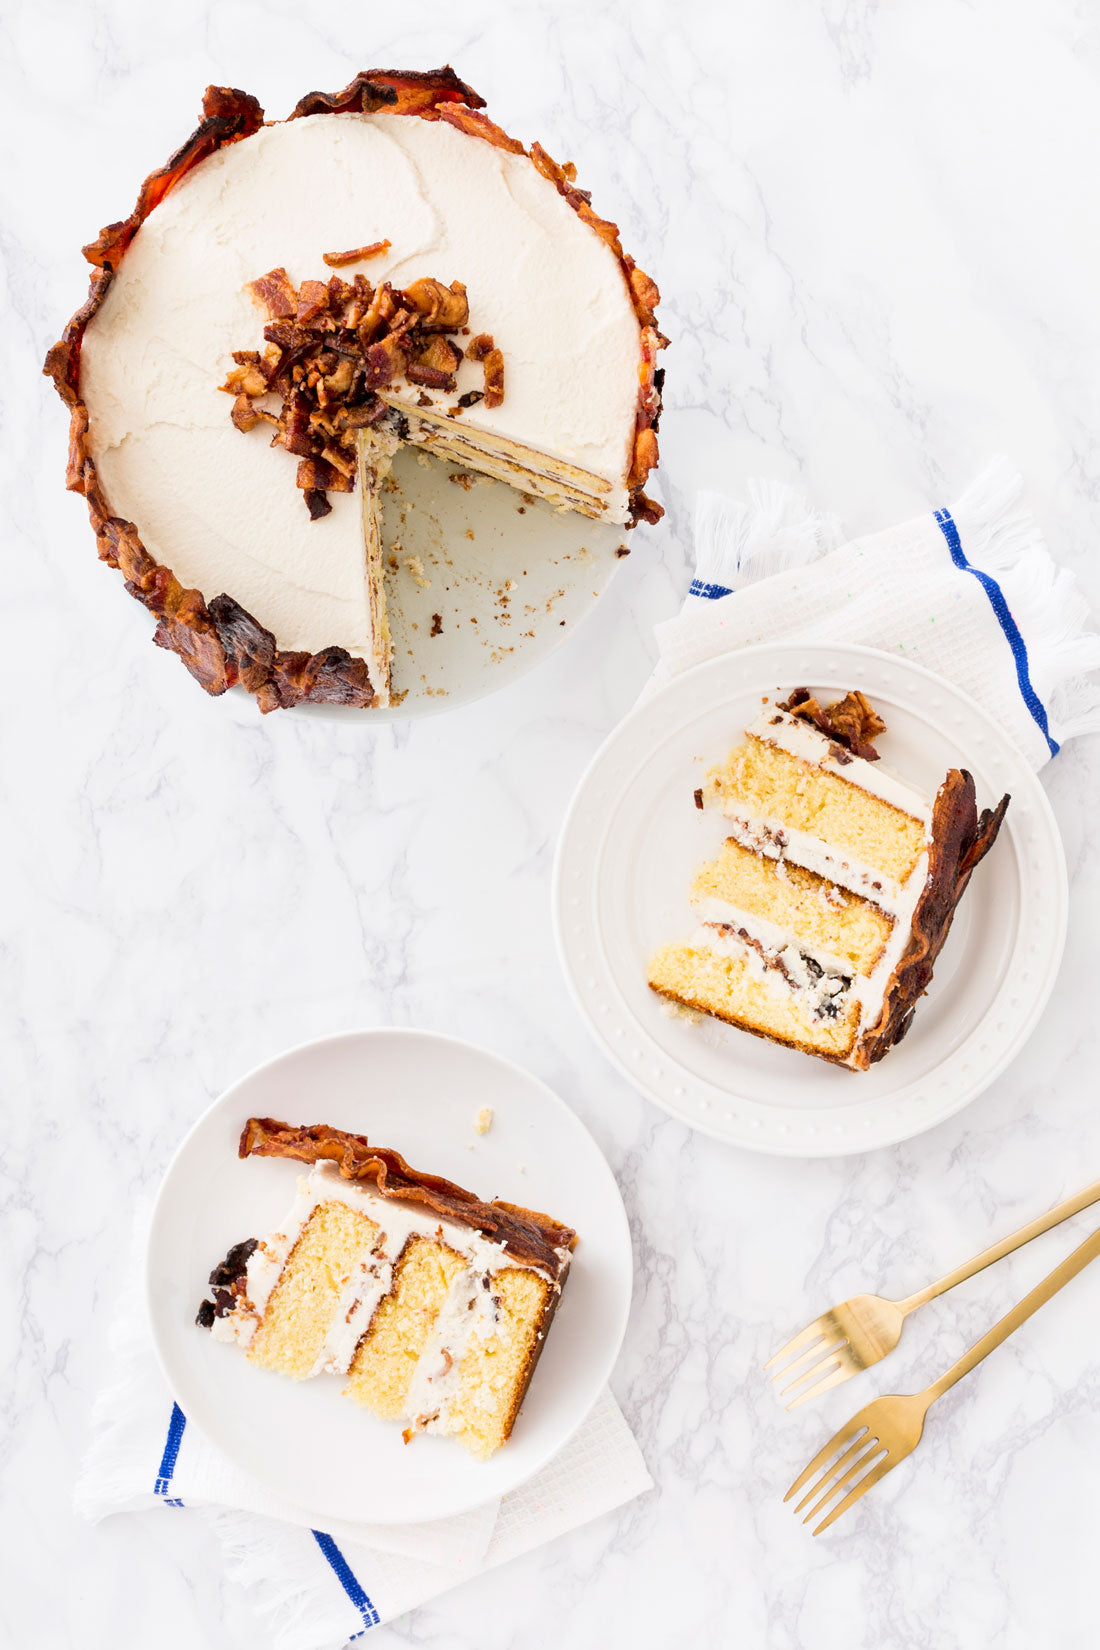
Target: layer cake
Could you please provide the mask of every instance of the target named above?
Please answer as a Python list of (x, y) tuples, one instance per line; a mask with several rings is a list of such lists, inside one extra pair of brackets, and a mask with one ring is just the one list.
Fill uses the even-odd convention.
[(1009, 798), (978, 816), (973, 778), (965, 770), (951, 769), (933, 799), (882, 766), (873, 743), (886, 726), (863, 695), (853, 692), (825, 708), (804, 688), (784, 703), (765, 707), (725, 762), (712, 769), (695, 797), (697, 807), (720, 810), (728, 835), (717, 855), (699, 868), (690, 895), (697, 928), (686, 940), (664, 946), (649, 964), (648, 984), (666, 998), (770, 1039), (861, 1071), (882, 1058), (907, 1030), (970, 876), (997, 836)]
[[(389, 652), (375, 500), (353, 498), (363, 461), (355, 425), (320, 429), (303, 414), (328, 413), (377, 414), (389, 435), (572, 511), (621, 525), (661, 515), (642, 489), (657, 456), (656, 290), (576, 185), (574, 169), (510, 137), (484, 115), (482, 98), (447, 68), (427, 73), (363, 72), (338, 94), (309, 93), (284, 121), (268, 122), (255, 98), (233, 88), (207, 88), (203, 123), (166, 166), (146, 179), (133, 212), (84, 249), (94, 268), (89, 298), (47, 358), (46, 369), (72, 412), (68, 487), (85, 494), (101, 557), (124, 573), (128, 589), (157, 619), (156, 637), (212, 695), (240, 682), (266, 711), (308, 700), (372, 707), (389, 699)], [(334, 358), (319, 368), (299, 335), (328, 291)], [(431, 290), (462, 302), (433, 313)], [(370, 366), (346, 354), (351, 335)]]

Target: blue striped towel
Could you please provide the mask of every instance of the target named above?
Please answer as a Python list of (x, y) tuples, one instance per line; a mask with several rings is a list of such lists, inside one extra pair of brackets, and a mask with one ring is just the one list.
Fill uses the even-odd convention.
[(500, 1501), (429, 1525), (369, 1526), (334, 1522), (319, 1530), (302, 1510), (276, 1500), (205, 1438), (172, 1399), (156, 1359), (139, 1281), (140, 1234), (130, 1277), (109, 1336), (113, 1382), (95, 1401), (91, 1439), (73, 1497), (77, 1512), (94, 1521), (115, 1512), (153, 1508), (188, 1509), (211, 1526), (219, 1542), (227, 1573), (243, 1587), (275, 1650), (333, 1650), (473, 1576), (543, 1544), (627, 1502), (652, 1486), (641, 1453), (610, 1392), (605, 1392), (578, 1433), (546, 1468)]
[(1022, 479), (1004, 459), (994, 460), (955, 504), (871, 536), (843, 543), (836, 523), (811, 511), (793, 489), (774, 483), (750, 483), (748, 504), (711, 493), (701, 494), (696, 514), (696, 573), (680, 615), (657, 628), (660, 660), (649, 691), (686, 669), (738, 647), (765, 642), (854, 643), (905, 656), (960, 686), (1003, 727), (1038, 770), (1069, 737), (1100, 730), (1100, 637), (1089, 627), (1086, 603), (1068, 569), (1056, 567), (1033, 519), (1019, 508)]

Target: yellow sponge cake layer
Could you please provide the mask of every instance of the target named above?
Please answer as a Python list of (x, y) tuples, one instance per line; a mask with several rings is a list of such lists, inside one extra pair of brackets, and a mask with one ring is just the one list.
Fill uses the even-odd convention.
[(456, 1433), (473, 1455), (487, 1457), (506, 1440), (521, 1402), (547, 1310), (550, 1305), (551, 1286), (543, 1276), (527, 1270), (509, 1269), (492, 1274), (491, 1284), (496, 1306), (496, 1320), (491, 1334), (471, 1342), (461, 1360), (458, 1391), (449, 1408), (447, 1430)]
[(898, 885), (906, 882), (926, 848), (927, 823), (852, 783), (755, 736), (751, 736), (707, 776), (708, 788), (727, 814), (736, 814), (739, 809), (818, 839), (863, 864), (876, 868)]
[(815, 1018), (798, 993), (788, 990), (775, 970), (766, 970), (751, 949), (730, 940), (721, 952), (706, 945), (667, 945), (657, 954), (649, 967), (648, 982), (653, 989), (676, 1002), (758, 1034), (828, 1058), (842, 1060), (852, 1051), (859, 1028), (860, 1004), (852, 995), (835, 1018)]
[(382, 1417), (397, 1418), (403, 1414), (415, 1371), (455, 1278), (464, 1270), (464, 1258), (446, 1245), (420, 1237), (410, 1238), (395, 1270), (393, 1288), (376, 1310), (370, 1327), (352, 1361), (346, 1394)]
[(281, 1272), (247, 1354), (252, 1361), (301, 1381), (315, 1372), (343, 1292), (354, 1275), (364, 1251), (369, 1253), (379, 1227), (366, 1215), (339, 1201), (323, 1202), (313, 1209)]
[(692, 900), (704, 919), (735, 920), (733, 916), (722, 919), (721, 911), (707, 908), (710, 901), (760, 919), (788, 933), (793, 944), (845, 961), (857, 972), (867, 976), (879, 960), (893, 928), (893, 920), (874, 904), (842, 889), (816, 873), (788, 862), (762, 857), (732, 839), (724, 844), (717, 858), (703, 865), (692, 886)]

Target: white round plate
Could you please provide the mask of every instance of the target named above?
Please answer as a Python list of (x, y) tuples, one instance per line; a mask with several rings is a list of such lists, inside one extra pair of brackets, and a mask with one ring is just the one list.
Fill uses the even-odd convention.
[(393, 641), (393, 706), (372, 710), (320, 705), (297, 706), (293, 714), (376, 723), (430, 715), (471, 702), (508, 685), (548, 657), (591, 611), (621, 564), (630, 535), (626, 527), (556, 510), (553, 505), (405, 446), (398, 451), (382, 501), (382, 536), (387, 555), (386, 590)]
[[(454, 1515), (507, 1493), (553, 1458), (584, 1420), (608, 1380), (624, 1331), (631, 1293), (632, 1261), (628, 1224), (618, 1188), (600, 1151), (572, 1111), (547, 1087), (523, 1069), (460, 1040), (418, 1031), (381, 1029), (347, 1033), (294, 1049), (238, 1081), (203, 1115), (179, 1148), (165, 1176), (153, 1215), (145, 1279), (154, 1340), (168, 1383), (184, 1414), (239, 1467), (312, 1519), (410, 1524)], [(277, 1159), (237, 1158), (241, 1126), (251, 1115), (272, 1116), (292, 1124), (329, 1123), (398, 1150), (416, 1167), (447, 1177), (487, 1198), (497, 1197), (551, 1214), (576, 1228), (580, 1238), (558, 1312), (511, 1440), (487, 1461), (477, 1461), (455, 1440), (422, 1435), (405, 1446), (400, 1424), (381, 1421), (342, 1396), (343, 1380), (333, 1375), (298, 1383), (259, 1368), (194, 1324), (209, 1273), (236, 1241), (275, 1229), (290, 1203), (303, 1165)], [(489, 1133), (477, 1135), (474, 1117), (487, 1104), (495, 1113)]]
[[(856, 1153), (907, 1139), (957, 1112), (1002, 1073), (1032, 1032), (1053, 987), (1066, 937), (1067, 883), (1063, 850), (1050, 806), (1027, 761), (977, 704), (946, 681), (897, 657), (855, 646), (782, 646), (749, 648), (715, 659), (680, 676), (632, 713), (608, 738), (581, 782), (563, 829), (555, 865), (554, 908), (559, 955), (572, 992), (599, 1043), (636, 1086), (668, 1111), (697, 1128), (744, 1147), (783, 1155), (824, 1156)], [(884, 761), (933, 795), (950, 766), (969, 768), (975, 778), (980, 808), (1013, 797), (998, 840), (973, 877), (935, 970), (934, 979), (905, 1039), (869, 1072), (855, 1073), (771, 1043), (714, 1020), (677, 1018), (646, 983), (647, 960), (662, 944), (686, 936), (694, 925), (687, 900), (692, 874), (724, 836), (721, 817), (693, 807), (693, 791), (707, 769), (727, 754), (759, 711), (763, 695), (780, 698), (799, 685), (827, 698), (862, 689), (884, 716), (889, 732), (876, 742)]]

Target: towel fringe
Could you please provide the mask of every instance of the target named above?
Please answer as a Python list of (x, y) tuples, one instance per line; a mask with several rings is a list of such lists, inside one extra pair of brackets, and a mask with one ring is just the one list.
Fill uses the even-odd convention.
[(716, 492), (703, 492), (698, 497), (695, 520), (696, 580), (734, 591), (774, 573), (809, 564), (841, 542), (837, 519), (812, 511), (797, 489), (774, 480), (755, 478), (747, 482), (748, 504)]
[(1100, 636), (1089, 629), (1089, 607), (1070, 569), (1055, 566), (1036, 521), (1020, 504), (1022, 477), (1004, 456), (993, 459), (966, 490), (951, 510), (969, 563), (996, 578), (1027, 647), (1029, 673), (1033, 687), (1046, 707), (1051, 733), (1059, 744), (1080, 734), (1100, 731), (1100, 682), (1088, 678), (1100, 669)]
[(222, 1508), (204, 1507), (196, 1509), (218, 1539), (228, 1575), (242, 1588), (252, 1609), (270, 1636), (271, 1650), (329, 1650), (333, 1644), (358, 1634), (364, 1628), (353, 1607), (341, 1596), (337, 1585), (318, 1587), (318, 1579), (325, 1562), (312, 1542), (303, 1544), (303, 1531), (275, 1520)]
[(127, 1282), (108, 1336), (110, 1365), (122, 1373), (98, 1393), (92, 1405), (92, 1436), (80, 1466), (72, 1497), (73, 1511), (94, 1523), (113, 1512), (145, 1507), (155, 1502), (152, 1481), (136, 1479), (132, 1440), (135, 1429), (167, 1424), (168, 1414), (163, 1391), (145, 1379), (147, 1336), (139, 1280), (151, 1208), (148, 1204), (135, 1215), (130, 1262), (126, 1270)]

